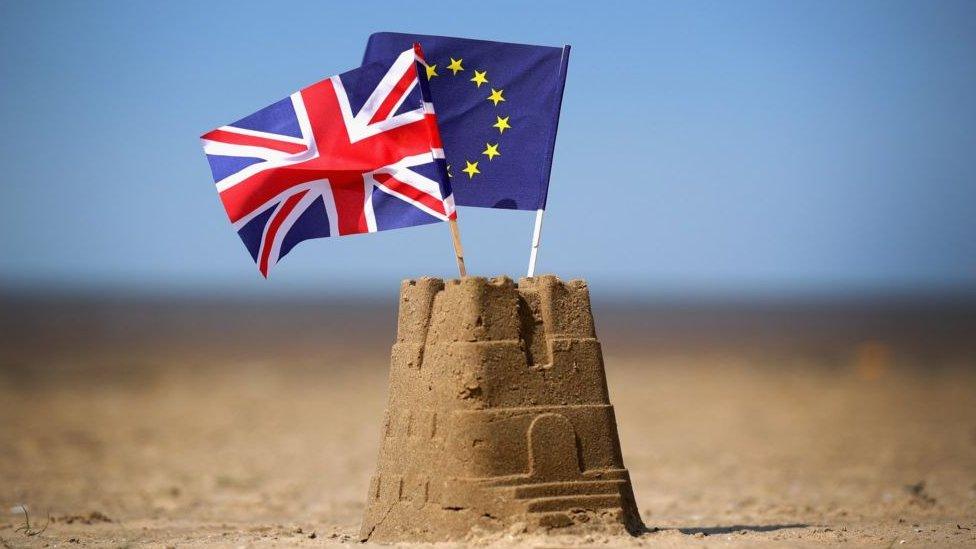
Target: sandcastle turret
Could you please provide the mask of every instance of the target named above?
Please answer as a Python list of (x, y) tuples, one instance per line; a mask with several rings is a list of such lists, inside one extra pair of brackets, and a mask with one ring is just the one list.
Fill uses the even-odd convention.
[(463, 539), (474, 529), (495, 532), (523, 522), (528, 530), (561, 528), (592, 529), (637, 533), (642, 527), (628, 473), (623, 464), (613, 409), (609, 402), (600, 344), (596, 337), (586, 283), (578, 279), (565, 283), (552, 276), (521, 279), (518, 285), (506, 277), (491, 279), (472, 277), (447, 281), (431, 278), (405, 281), (401, 288), (397, 338), (392, 351), (389, 400), (376, 473), (371, 480), (360, 537), (376, 541), (430, 541)]

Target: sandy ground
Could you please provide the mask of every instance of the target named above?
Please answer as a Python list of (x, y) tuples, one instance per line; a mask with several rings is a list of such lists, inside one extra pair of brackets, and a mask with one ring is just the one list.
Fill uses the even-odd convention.
[[(266, 304), (180, 304), (81, 301), (41, 303), (8, 299), (3, 307), (0, 378), (0, 547), (89, 545), (96, 546), (300, 545), (355, 543), (363, 502), (375, 461), (386, 394), (386, 356), (393, 331), (393, 311), (381, 306), (324, 305), (269, 310)], [(637, 538), (522, 538), (500, 535), (481, 544), (726, 546), (851, 544), (877, 546), (976, 546), (976, 340), (976, 308), (861, 307), (857, 304), (822, 308), (717, 307), (597, 310), (598, 331), (603, 339), (612, 401), (616, 408), (625, 459), (648, 532)], [(21, 506), (30, 509), (29, 529)]]

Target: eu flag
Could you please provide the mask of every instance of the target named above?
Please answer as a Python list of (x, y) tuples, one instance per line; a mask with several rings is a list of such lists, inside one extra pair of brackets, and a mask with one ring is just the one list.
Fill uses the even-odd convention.
[(427, 72), (457, 205), (528, 210), (545, 209), (551, 165), (570, 47), (549, 47), (436, 36), (381, 32), (370, 36), (363, 62), (389, 61), (416, 42), (421, 43), (428, 65)]

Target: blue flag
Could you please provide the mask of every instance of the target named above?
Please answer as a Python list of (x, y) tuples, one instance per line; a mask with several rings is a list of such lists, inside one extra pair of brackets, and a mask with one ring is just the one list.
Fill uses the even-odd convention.
[(370, 36), (363, 62), (390, 61), (417, 41), (421, 44), (428, 64), (427, 73), (457, 205), (526, 210), (545, 209), (550, 172), (570, 49), (568, 45), (561, 48), (434, 36), (382, 32)]

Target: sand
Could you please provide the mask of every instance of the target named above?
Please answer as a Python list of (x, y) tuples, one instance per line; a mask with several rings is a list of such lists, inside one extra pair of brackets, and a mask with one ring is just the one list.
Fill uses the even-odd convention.
[(635, 503), (629, 474), (623, 464), (613, 408), (609, 401), (600, 341), (596, 338), (587, 284), (581, 280), (562, 282), (552, 274), (514, 282), (509, 277), (407, 280), (401, 286), (396, 344), (392, 348), (389, 393), (376, 474), (371, 478), (360, 539), (364, 541), (395, 542), (471, 541), (503, 533), (640, 535), (645, 530)]
[[(375, 467), (387, 394), (388, 355), (396, 319), (392, 299), (370, 307), (346, 303), (292, 304), (104, 300), (4, 301), (0, 382), (0, 546), (258, 546), (356, 543), (371, 475)], [(722, 546), (853, 544), (876, 546), (976, 546), (976, 347), (971, 310), (852, 305), (822, 308), (706, 307), (596, 308), (597, 330), (603, 343), (610, 398), (616, 410), (623, 456), (647, 532), (638, 537), (603, 536), (548, 538), (501, 532), (480, 543), (501, 546), (619, 545)], [(29, 531), (19, 505), (30, 508)]]

